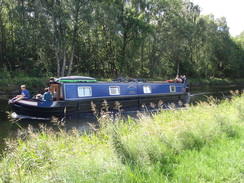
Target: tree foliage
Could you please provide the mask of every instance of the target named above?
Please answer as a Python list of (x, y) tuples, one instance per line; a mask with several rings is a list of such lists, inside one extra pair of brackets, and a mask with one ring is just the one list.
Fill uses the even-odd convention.
[(81, 74), (102, 77), (115, 77), (121, 74), (133, 77), (160, 77), (173, 76), (177, 74), (185, 74), (196, 77), (243, 77), (244, 61), (244, 33), (234, 39), (230, 35), (225, 17), (215, 19), (213, 15), (201, 15), (201, 7), (187, 0), (90, 0), (0, 0), (0, 67), (5, 69), (12, 73), (18, 71), (25, 72), (32, 76), (37, 76), (49, 75), (62, 76), (76, 74)]

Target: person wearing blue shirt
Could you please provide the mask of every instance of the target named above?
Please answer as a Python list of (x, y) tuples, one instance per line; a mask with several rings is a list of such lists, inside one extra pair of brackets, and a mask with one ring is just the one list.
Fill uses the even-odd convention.
[(43, 100), (46, 101), (51, 101), (52, 99), (52, 95), (49, 88), (46, 88), (44, 89), (45, 93), (43, 95)]
[(22, 90), (20, 95), (18, 95), (13, 99), (15, 103), (16, 102), (20, 100), (26, 100), (30, 99), (30, 95), (28, 90), (26, 89), (26, 85), (21, 85), (21, 90)]

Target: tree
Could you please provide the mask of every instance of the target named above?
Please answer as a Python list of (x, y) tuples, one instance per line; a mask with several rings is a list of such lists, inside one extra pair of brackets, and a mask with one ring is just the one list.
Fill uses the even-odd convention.
[(115, 77), (121, 74), (133, 77), (160, 77), (173, 76), (178, 73), (196, 77), (243, 77), (243, 34), (236, 38), (231, 38), (225, 18), (215, 19), (213, 15), (201, 16), (199, 6), (187, 0), (107, 0), (102, 1), (98, 0), (65, 0), (0, 0), (0, 65), (13, 73), (27, 73), (31, 76), (48, 76), (52, 75), (61, 76), (76, 74), (81, 74), (102, 77)]

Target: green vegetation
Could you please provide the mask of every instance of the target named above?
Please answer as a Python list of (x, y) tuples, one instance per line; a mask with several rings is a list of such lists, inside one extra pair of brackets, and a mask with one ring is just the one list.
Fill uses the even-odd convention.
[(107, 78), (114, 78), (121, 74), (131, 77), (156, 78), (176, 77), (177, 71), (190, 77), (209, 78), (244, 78), (244, 32), (235, 38), (231, 38), (225, 17), (216, 18), (212, 15), (201, 15), (201, 7), (188, 0), (107, 0), (100, 1), (96, 0), (34, 0), (0, 0), (0, 69), (10, 72), (12, 77), (17, 72), (28, 73), (29, 77), (63, 76), (79, 74), (89, 76)]
[(208, 103), (201, 102), (196, 106), (178, 110), (174, 109), (167, 111), (161, 111), (156, 114), (149, 115), (143, 114), (139, 114), (139, 120), (129, 118), (124, 120), (119, 117), (112, 120), (110, 116), (104, 114), (99, 120), (100, 127), (96, 128), (91, 124), (91, 130), (83, 135), (75, 129), (66, 133), (61, 127), (59, 132), (55, 132), (42, 126), (39, 132), (33, 132), (30, 126), (28, 130), (20, 132), (20, 137), (15, 140), (11, 139), (6, 140), (7, 147), (0, 161), (0, 182), (183, 182), (187, 183), (204, 182), (243, 182), (244, 160), (243, 140), (244, 134), (244, 95), (230, 100), (220, 101), (210, 98)]
[[(4, 71), (0, 73), (0, 85), (1, 87), (0, 92), (7, 93), (9, 94), (14, 92), (15, 93), (19, 93), (20, 91), (20, 85), (25, 84), (32, 95), (42, 92), (46, 85), (52, 75), (48, 75), (41, 77), (31, 77), (27, 74), (29, 73), (21, 72), (12, 72), (13, 74), (7, 71)], [(239, 85), (243, 84), (244, 80), (244, 79), (235, 79), (207, 78), (190, 78), (189, 76), (188, 81), (190, 85), (190, 86), (194, 86), (213, 85), (213, 86), (220, 85)], [(157, 77), (153, 78), (144, 78), (148, 81), (163, 81), (166, 79), (164, 78)], [(111, 81), (116, 78), (97, 78), (98, 81)], [(83, 74), (79, 74), (77, 75), (81, 75)]]
[(10, 76), (12, 75), (8, 72), (6, 71), (2, 71), (4, 72), (0, 73), (0, 85), (1, 87), (0, 92), (8, 93), (9, 94), (13, 92), (15, 93), (19, 93), (20, 91), (20, 86), (23, 84), (25, 84), (30, 92), (32, 93), (30, 94), (35, 94), (38, 92), (43, 92), (43, 90), (46, 86), (46, 84), (49, 80), (49, 78), (47, 77), (41, 77), (43, 78), (37, 77), (32, 77), (28, 76), (28, 74), (24, 72), (14, 72), (14, 76)]
[(211, 78), (205, 79), (207, 78), (190, 78), (188, 79), (190, 86), (220, 86), (237, 85), (242, 85), (244, 81), (244, 79), (229, 79)]

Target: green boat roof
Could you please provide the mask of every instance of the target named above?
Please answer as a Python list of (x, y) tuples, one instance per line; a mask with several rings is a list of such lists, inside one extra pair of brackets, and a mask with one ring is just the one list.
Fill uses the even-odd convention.
[(66, 76), (68, 77), (63, 77), (59, 78), (59, 82), (67, 82), (71, 83), (80, 82), (86, 82), (88, 83), (97, 82), (97, 80), (95, 78), (82, 76)]

